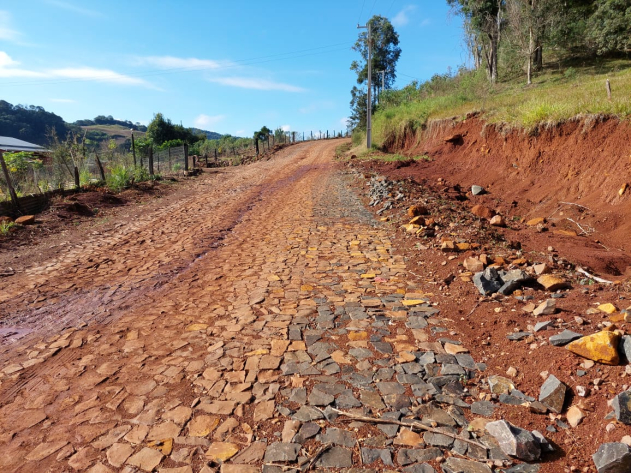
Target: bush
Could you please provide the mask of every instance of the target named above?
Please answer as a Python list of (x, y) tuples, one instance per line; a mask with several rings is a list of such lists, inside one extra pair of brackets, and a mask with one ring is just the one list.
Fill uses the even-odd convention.
[(118, 164), (110, 167), (110, 173), (106, 179), (107, 185), (111, 190), (115, 192), (119, 192), (126, 188), (130, 186), (134, 177), (133, 169), (128, 168), (122, 164)]
[(3, 222), (1, 223), (0, 224), (0, 235), (4, 236), (8, 234), (13, 230), (16, 229), (16, 224), (13, 222)]

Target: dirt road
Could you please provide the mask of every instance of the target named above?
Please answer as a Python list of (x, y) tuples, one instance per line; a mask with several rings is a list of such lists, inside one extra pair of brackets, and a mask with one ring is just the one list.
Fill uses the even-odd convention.
[[(199, 180), (194, 195), (143, 215), (135, 222), (89, 238), (75, 249), (4, 280), (0, 299), (4, 336), (0, 361), (0, 471), (106, 471), (223, 472), (285, 471), (279, 465), (349, 468), (359, 464), (427, 472), (441, 463), (444, 471), (490, 471), (485, 463), (474, 463), (471, 458), (507, 461), (487, 436), (484, 446), (467, 434), (465, 393), (459, 383), (479, 376), (479, 367), (457, 340), (451, 340), (430, 297), (408, 280), (404, 258), (394, 255), (388, 231), (372, 218), (346, 184), (347, 177), (336, 169), (332, 159), (338, 140), (295, 145), (272, 159)], [(440, 428), (440, 433), (418, 434), (400, 426), (354, 422), (334, 410), (398, 420), (404, 415)]]

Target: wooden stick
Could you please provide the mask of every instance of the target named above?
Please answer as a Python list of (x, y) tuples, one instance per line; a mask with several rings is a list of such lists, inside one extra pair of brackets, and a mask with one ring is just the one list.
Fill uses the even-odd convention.
[(471, 440), (441, 429), (436, 429), (425, 425), (420, 422), (414, 421), (407, 423), (395, 420), (363, 416), (341, 411), (337, 409), (331, 409), (339, 415), (345, 416), (349, 418), (348, 420), (356, 420), (380, 424), (390, 424), (402, 426), (410, 428), (410, 429), (415, 428), (429, 432), (444, 435), (455, 439), (460, 440), (486, 450), (487, 447), (475, 441)]
[(592, 228), (591, 231), (586, 230), (577, 222), (571, 218), (565, 218), (569, 221), (577, 225), (579, 229), (580, 229), (582, 233), (580, 234), (584, 234), (587, 235), (595, 232), (594, 228), (593, 230)]
[(579, 204), (568, 202), (562, 202), (561, 200), (560, 204), (571, 205), (575, 206), (591, 211), (589, 208)]
[(611, 284), (614, 282), (600, 278), (591, 274), (582, 268), (577, 268), (577, 272), (579, 272), (600, 283)]

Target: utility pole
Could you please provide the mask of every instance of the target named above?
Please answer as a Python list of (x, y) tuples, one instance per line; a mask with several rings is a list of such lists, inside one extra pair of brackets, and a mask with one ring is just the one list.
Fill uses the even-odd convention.
[(368, 31), (367, 41), (368, 43), (368, 80), (367, 103), (367, 148), (370, 149), (372, 144), (371, 135), (371, 121), (372, 106), (371, 102), (372, 72), (372, 48), (371, 25), (369, 21), (366, 26), (360, 26), (358, 23), (357, 28), (360, 29), (366, 28)]

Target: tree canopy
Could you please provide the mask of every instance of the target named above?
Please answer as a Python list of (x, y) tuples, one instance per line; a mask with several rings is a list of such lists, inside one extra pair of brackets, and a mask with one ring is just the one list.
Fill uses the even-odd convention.
[[(399, 37), (391, 23), (387, 18), (375, 14), (369, 21), (371, 37), (368, 36), (368, 30), (362, 30), (353, 48), (361, 57), (361, 61), (353, 61), (350, 68), (357, 74), (357, 84), (361, 86), (367, 82), (368, 74), (369, 41), (372, 46), (371, 66), (372, 70), (372, 101), (374, 106), (377, 96), (377, 92), (382, 85), (381, 76), (378, 72), (383, 70), (383, 89), (391, 89), (396, 79), (396, 65), (400, 56)], [(365, 89), (354, 86), (351, 92), (351, 114), (350, 121), (352, 126), (365, 127), (367, 116), (367, 94)]]
[(159, 146), (166, 142), (174, 140), (180, 140), (185, 143), (192, 144), (198, 141), (206, 138), (205, 136), (197, 135), (192, 132), (191, 129), (183, 127), (182, 125), (173, 124), (170, 119), (164, 117), (162, 113), (157, 113), (147, 128), (147, 135), (153, 142), (155, 144)]
[(47, 144), (49, 131), (52, 130), (59, 136), (65, 136), (68, 132), (68, 128), (62, 118), (54, 113), (48, 112), (40, 106), (13, 105), (3, 100), (0, 100), (0, 136), (7, 136), (44, 146)]

